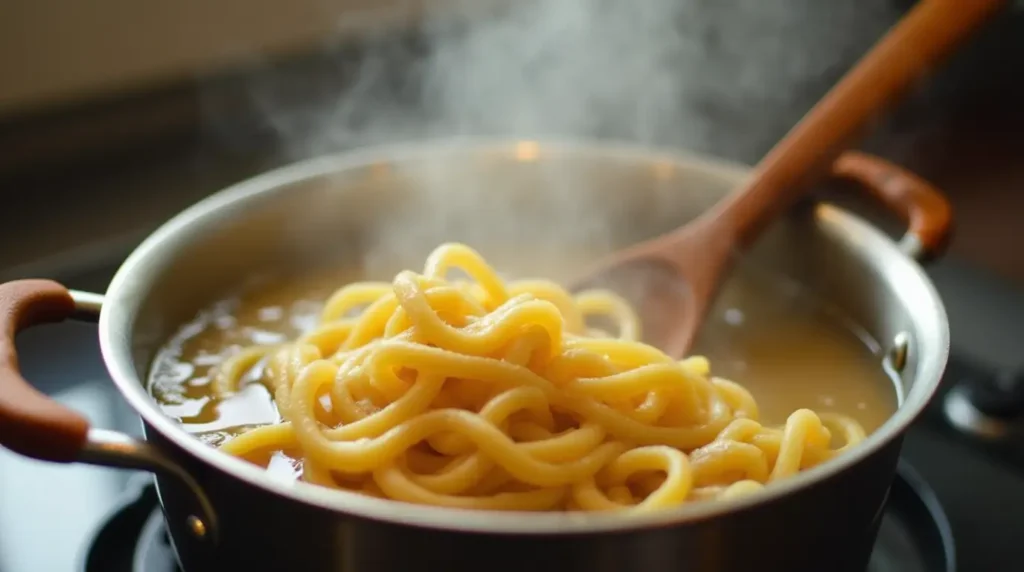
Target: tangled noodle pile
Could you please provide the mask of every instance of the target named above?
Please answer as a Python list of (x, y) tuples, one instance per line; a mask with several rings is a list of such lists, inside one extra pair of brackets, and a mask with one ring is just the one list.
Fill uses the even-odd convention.
[[(505, 283), (472, 248), (450, 243), (433, 251), (422, 274), (404, 270), (390, 283), (356, 283), (341, 288), (327, 302), (318, 328), (283, 346), (247, 348), (223, 364), (214, 381), (217, 392), (230, 395), (248, 370), (264, 363), (262, 378), (272, 390), (283, 422), (250, 429), (220, 446), (227, 453), (249, 458), (261, 452), (283, 451), (301, 460), (306, 482), (413, 503), (470, 509), (537, 511), (564, 510), (649, 510), (691, 502), (746, 494), (830, 459), (864, 438), (864, 430), (851, 418), (799, 409), (780, 428), (760, 425), (756, 401), (741, 385), (709, 375), (709, 363), (699, 356), (677, 361), (638, 340), (639, 322), (626, 302), (605, 291), (572, 295), (551, 281), (530, 280)], [(614, 335), (588, 328), (587, 321), (599, 316), (617, 323)], [(462, 269), (471, 280), (448, 281), (452, 269)]]

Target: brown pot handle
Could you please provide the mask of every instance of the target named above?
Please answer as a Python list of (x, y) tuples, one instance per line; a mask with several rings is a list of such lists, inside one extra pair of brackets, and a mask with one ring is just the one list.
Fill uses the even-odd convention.
[(76, 305), (68, 290), (56, 282), (45, 280), (21, 280), (0, 285), (0, 444), (20, 454), (47, 461), (68, 462), (76, 460), (87, 440), (89, 423), (83, 416), (37, 391), (20, 375), (14, 337), (21, 331), (39, 324), (63, 321), (75, 313)]
[(948, 242), (952, 228), (952, 210), (946, 197), (934, 186), (912, 173), (892, 163), (877, 157), (858, 152), (846, 152), (837, 159), (832, 168), (832, 176), (858, 183), (885, 206), (898, 215), (909, 225), (900, 245), (906, 254), (917, 259), (929, 259), (941, 254)]
[[(19, 332), (36, 325), (74, 318), (96, 321), (102, 305), (102, 296), (69, 290), (56, 282), (45, 280), (21, 280), (0, 284), (0, 445), (25, 456), (53, 462), (77, 462), (110, 467), (149, 471), (172, 479), (191, 492), (191, 514), (185, 525), (197, 539), (217, 541), (217, 520), (211, 504), (200, 486), (192, 476), (157, 447), (116, 431), (91, 428), (85, 417), (34, 389), (20, 373), (14, 338)], [(54, 348), (55, 359), (60, 359), (60, 348)]]

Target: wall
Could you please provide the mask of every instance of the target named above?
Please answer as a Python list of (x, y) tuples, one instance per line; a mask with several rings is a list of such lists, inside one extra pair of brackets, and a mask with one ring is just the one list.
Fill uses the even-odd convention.
[(249, 57), (256, 51), (268, 55), (298, 50), (338, 36), (372, 28), (401, 25), (427, 4), (436, 5), (444, 0), (86, 0), (3, 0), (0, 12), (0, 117), (41, 109), (70, 100), (169, 81)]

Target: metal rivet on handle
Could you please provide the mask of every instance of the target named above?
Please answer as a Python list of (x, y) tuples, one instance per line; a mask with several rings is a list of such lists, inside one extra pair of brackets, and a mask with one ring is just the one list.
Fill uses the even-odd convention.
[(192, 534), (199, 539), (204, 539), (207, 533), (207, 529), (203, 521), (194, 515), (190, 515), (187, 519), (187, 525)]
[(887, 353), (886, 357), (891, 368), (898, 373), (902, 373), (907, 363), (910, 338), (906, 332), (899, 332), (894, 336), (892, 344)]

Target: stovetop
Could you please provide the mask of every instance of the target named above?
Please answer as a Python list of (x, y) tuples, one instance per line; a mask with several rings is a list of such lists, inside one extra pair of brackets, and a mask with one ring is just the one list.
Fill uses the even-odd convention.
[[(954, 334), (954, 352), (939, 398), (905, 438), (904, 459), (933, 491), (949, 520), (960, 572), (998, 572), (1018, 569), (1024, 554), (1024, 438), (974, 436), (951, 425), (944, 408), (946, 394), (966, 380), (993, 380), (992, 373), (1020, 365), (1016, 346), (1024, 340), (1024, 293), (954, 259), (929, 269), (947, 304)], [(61, 466), (26, 460), (0, 448), (0, 572), (43, 571), (84, 571), (88, 545), (129, 493), (139, 487), (140, 474), (83, 466)], [(94, 325), (67, 323), (33, 329), (18, 339), (23, 371), (37, 387), (87, 415), (95, 426), (140, 434), (138, 419), (115, 390), (102, 365)], [(103, 291), (118, 262), (113, 260), (88, 271), (54, 276), (74, 288)], [(1013, 392), (1007, 384), (981, 387), (985, 403), (1007, 403)], [(882, 542), (901, 542), (898, 536), (883, 536)], [(943, 550), (939, 543), (928, 550)]]

